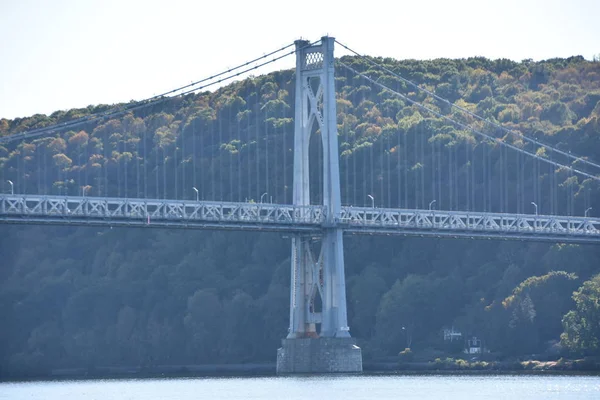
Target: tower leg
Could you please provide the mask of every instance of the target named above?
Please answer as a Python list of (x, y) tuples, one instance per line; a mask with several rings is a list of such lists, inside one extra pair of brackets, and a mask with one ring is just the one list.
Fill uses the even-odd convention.
[[(282, 344), (277, 353), (277, 374), (312, 373), (362, 373), (362, 355), (361, 350), (350, 336), (347, 324), (343, 253), (343, 240), (342, 231), (338, 229), (325, 230), (321, 245), (321, 256), (315, 264), (310, 247), (310, 242), (298, 236), (292, 239), (290, 330), (287, 338), (282, 340)], [(315, 286), (322, 300), (322, 311), (318, 312), (314, 307)], [(320, 322), (321, 328), (320, 332), (315, 328)]]

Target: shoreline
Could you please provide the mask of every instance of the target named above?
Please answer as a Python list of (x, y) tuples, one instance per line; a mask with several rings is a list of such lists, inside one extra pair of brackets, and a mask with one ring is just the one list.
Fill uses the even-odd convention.
[[(164, 379), (189, 378), (231, 378), (254, 377), (276, 377), (275, 363), (255, 363), (253, 364), (221, 364), (158, 366), (148, 367), (111, 367), (55, 369), (49, 372), (42, 372), (27, 374), (0, 374), (0, 383), (48, 381), (89, 380)], [(522, 363), (508, 362), (491, 364), (484, 368), (475, 365), (464, 367), (433, 362), (418, 363), (364, 362), (362, 374), (331, 374), (337, 376), (351, 375), (380, 376), (445, 376), (449, 375), (462, 376), (523, 375), (535, 376), (539, 375), (554, 376), (600, 376), (600, 365), (587, 363), (578, 365), (572, 361), (562, 364), (557, 368), (556, 363), (545, 363), (536, 361)], [(523, 364), (533, 363), (535, 367), (523, 368)], [(295, 376), (318, 376), (315, 374), (299, 374)], [(522, 368), (514, 368), (519, 364)], [(548, 364), (554, 365), (547, 369)]]

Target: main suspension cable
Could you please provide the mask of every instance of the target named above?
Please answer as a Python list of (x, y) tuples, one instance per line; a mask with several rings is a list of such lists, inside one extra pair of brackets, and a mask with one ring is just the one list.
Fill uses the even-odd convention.
[[(14, 141), (36, 137), (62, 130), (93, 122), (105, 118), (116, 117), (141, 108), (160, 104), (176, 96), (165, 97), (165, 96), (178, 92), (177, 96), (181, 96), (204, 89), (237, 77), (251, 71), (280, 60), (295, 53), (296, 50), (286, 52), (282, 55), (235, 73), (231, 73), (265, 58), (285, 50), (294, 45), (293, 43), (279, 49), (257, 58), (212, 76), (169, 91), (159, 95), (133, 103), (127, 106), (118, 106), (98, 114), (89, 115), (67, 122), (33, 130), (6, 136), (0, 138), (0, 144), (7, 143)], [(224, 75), (228, 75), (211, 83), (209, 81)], [(306, 47), (312, 46), (319, 41), (316, 41), (305, 46)], [(191, 87), (205, 82), (209, 83), (196, 87)]]

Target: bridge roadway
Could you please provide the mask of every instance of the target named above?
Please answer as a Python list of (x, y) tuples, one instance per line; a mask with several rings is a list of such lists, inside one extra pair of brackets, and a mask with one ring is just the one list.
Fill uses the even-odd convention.
[(328, 218), (326, 207), (320, 206), (300, 206), (276, 204), (146, 199), (0, 194), (0, 223), (15, 224), (42, 224), (112, 226), (271, 231), (294, 233), (318, 234), (324, 229), (338, 227), (351, 234), (431, 236), (440, 237), (492, 238), (563, 242), (600, 243), (600, 219), (570, 216), (531, 215), (479, 212), (370, 208), (345, 206), (336, 218)]

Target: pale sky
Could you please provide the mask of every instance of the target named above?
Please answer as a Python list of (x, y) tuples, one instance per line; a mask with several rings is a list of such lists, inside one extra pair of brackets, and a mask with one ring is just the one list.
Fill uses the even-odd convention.
[[(16, 118), (94, 104), (123, 102), (143, 99), (209, 76), (286, 45), (301, 37), (312, 41), (329, 34), (363, 54), (404, 59), (460, 58), (474, 56), (520, 60), (530, 58), (535, 60), (582, 55), (588, 59), (600, 53), (600, 0), (417, 0), (413, 1), (389, 0), (344, 1), (306, 0), (295, 2), (268, 0), (219, 0), (203, 1), (163, 0), (0, 0), (0, 118)], [(292, 56), (276, 68), (291, 68), (295, 64)], [(345, 54), (337, 46), (336, 57)]]

